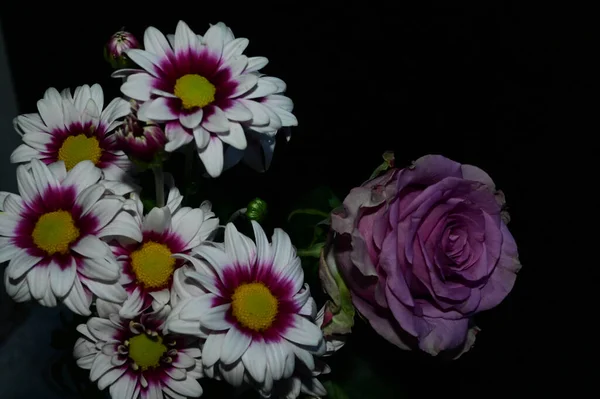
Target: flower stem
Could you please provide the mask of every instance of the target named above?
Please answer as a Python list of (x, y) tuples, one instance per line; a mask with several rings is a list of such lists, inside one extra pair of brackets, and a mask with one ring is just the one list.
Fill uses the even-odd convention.
[(162, 166), (156, 166), (152, 168), (154, 175), (155, 182), (156, 198), (156, 207), (162, 207), (165, 205), (164, 190), (165, 192), (164, 183), (164, 176)]
[(245, 214), (247, 210), (247, 208), (242, 208), (240, 209), (239, 209), (232, 214), (228, 221), (228, 223), (230, 223), (234, 221), (239, 217)]

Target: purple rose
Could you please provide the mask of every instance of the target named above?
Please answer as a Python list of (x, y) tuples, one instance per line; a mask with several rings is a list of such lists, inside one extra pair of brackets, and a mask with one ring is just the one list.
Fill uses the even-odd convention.
[(490, 176), (476, 166), (462, 165), (439, 155), (428, 155), (419, 159), (410, 167), (401, 170), (393, 169), (351, 191), (344, 201), (343, 209), (332, 213), (332, 228), (336, 234), (334, 251), (336, 262), (351, 292), (354, 305), (380, 335), (403, 349), (417, 347), (433, 356), (444, 350), (467, 351), (472, 344), (477, 330), (470, 322), (472, 315), (498, 305), (512, 289), (520, 266), (516, 244), (506, 225), (509, 216), (502, 210), (504, 196), (496, 189)]

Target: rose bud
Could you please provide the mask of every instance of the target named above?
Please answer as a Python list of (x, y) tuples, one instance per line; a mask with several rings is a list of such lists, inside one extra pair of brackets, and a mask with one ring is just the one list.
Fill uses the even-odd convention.
[(119, 31), (114, 34), (107, 43), (104, 50), (104, 56), (114, 69), (118, 69), (130, 67), (132, 65), (125, 53), (126, 50), (140, 48), (140, 43), (134, 35), (125, 31)]

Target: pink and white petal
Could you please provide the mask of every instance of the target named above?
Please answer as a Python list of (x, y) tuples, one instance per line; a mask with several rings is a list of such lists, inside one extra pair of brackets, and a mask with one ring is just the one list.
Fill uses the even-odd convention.
[(220, 70), (228, 69), (230, 77), (236, 77), (243, 73), (248, 63), (248, 59), (245, 55), (241, 55), (232, 60), (228, 63), (224, 63), (217, 69)]
[(21, 144), (13, 151), (10, 157), (10, 163), (22, 163), (31, 161), (33, 159), (43, 159), (47, 156), (38, 150), (31, 147), (25, 144)]
[(215, 133), (223, 133), (228, 132), (230, 128), (228, 119), (226, 115), (219, 107), (215, 106), (207, 106), (207, 111), (204, 117), (202, 124), (203, 127), (210, 132)]
[(178, 119), (178, 115), (171, 109), (170, 102), (173, 100), (163, 97), (159, 97), (143, 103), (140, 107), (138, 111), (138, 118), (143, 121), (170, 121)]
[(227, 107), (224, 111), (227, 117), (230, 121), (245, 122), (250, 120), (253, 118), (253, 114), (250, 109), (243, 104), (240, 100), (234, 100), (231, 102), (231, 106)]
[(247, 73), (254, 72), (258, 71), (267, 65), (269, 61), (267, 57), (249, 57), (248, 60), (248, 64), (244, 72)]
[(252, 121), (252, 126), (263, 125), (268, 125), (270, 120), (269, 115), (267, 111), (265, 106), (253, 100), (245, 99), (246, 98), (241, 98), (237, 100), (245, 106), (251, 111), (253, 116)]
[(317, 347), (323, 338), (321, 330), (313, 323), (307, 319), (301, 316), (293, 315), (293, 321), (292, 325), (282, 332), (280, 335), (289, 341), (301, 345), (313, 347)]
[(237, 38), (228, 42), (224, 45), (222, 58), (225, 60), (229, 60), (242, 54), (249, 44), (249, 40), (246, 38)]
[(120, 89), (122, 93), (126, 96), (134, 99), (140, 101), (146, 101), (150, 100), (151, 96), (151, 91), (155, 78), (147, 73), (139, 73), (128, 76), (127, 80), (121, 85)]
[(49, 270), (49, 280), (52, 291), (56, 297), (61, 298), (65, 297), (73, 287), (76, 276), (76, 262), (74, 258), (71, 258), (70, 265), (63, 268), (52, 260), (48, 266)]
[[(41, 267), (39, 268), (34, 267), (43, 259), (40, 257), (28, 254), (26, 250), (21, 250), (13, 256), (6, 270), (6, 274), (12, 279), (16, 280), (21, 278), (24, 274), (30, 273), (36, 269), (45, 269)], [(0, 215), (0, 227), (7, 221), (7, 214)], [(0, 233), (2, 233), (1, 228), (0, 229)], [(36, 299), (40, 299), (37, 296)]]
[(194, 367), (196, 363), (196, 360), (190, 356), (182, 352), (178, 352), (176, 357), (173, 362), (173, 366), (180, 368), (185, 369), (192, 367)]
[(134, 62), (154, 77), (158, 77), (158, 71), (161, 60), (158, 56), (147, 51), (139, 49), (130, 49), (125, 52), (128, 57)]
[(186, 131), (183, 127), (179, 122), (166, 123), (166, 127), (165, 131), (168, 141), (165, 146), (165, 151), (172, 152), (185, 145), (189, 143), (193, 140), (194, 136)]
[(57, 101), (42, 99), (37, 102), (38, 111), (44, 122), (50, 129), (64, 129), (63, 113), (60, 99)]
[(71, 247), (74, 251), (85, 257), (92, 258), (103, 258), (111, 255), (110, 250), (107, 244), (96, 237), (91, 235), (86, 235), (79, 240), (75, 245)]
[(105, 110), (101, 113), (100, 118), (100, 125), (105, 127), (108, 133), (112, 128), (118, 127), (113, 123), (117, 120), (126, 116), (131, 112), (131, 108), (130, 103), (121, 98), (115, 98), (110, 102)]
[(83, 190), (76, 198), (75, 202), (81, 209), (81, 215), (86, 215), (91, 209), (94, 204), (104, 195), (105, 191), (104, 187), (99, 184), (95, 184)]
[(301, 258), (295, 257), (287, 266), (279, 270), (279, 277), (285, 281), (289, 281), (292, 285), (292, 291), (295, 295), (301, 288), (304, 281), (304, 273), (301, 264)]
[(203, 392), (202, 388), (197, 380), (188, 376), (184, 381), (179, 381), (168, 379), (166, 380), (166, 384), (169, 388), (178, 393), (184, 396), (189, 397), (197, 397), (201, 396)]
[(230, 308), (230, 304), (223, 304), (209, 309), (206, 313), (201, 316), (200, 321), (201, 326), (212, 330), (219, 331), (229, 330), (232, 326), (226, 319), (226, 313)]
[[(232, 266), (234, 262), (234, 258), (230, 257), (227, 253), (213, 246), (206, 245), (202, 245), (195, 250), (195, 253), (202, 258), (204, 258), (213, 268), (217, 274), (219, 278), (223, 279), (223, 270), (227, 268)], [(202, 265), (198, 265), (197, 271), (201, 271), (204, 269)], [(193, 263), (195, 267), (197, 265)]]
[(256, 75), (250, 74), (243, 74), (231, 80), (236, 83), (236, 87), (230, 97), (235, 98), (243, 95), (247, 93), (258, 85), (259, 79)]
[(202, 362), (205, 367), (209, 367), (215, 364), (220, 358), (224, 340), (227, 333), (210, 333), (204, 345), (202, 351)]
[(222, 141), (216, 136), (211, 136), (209, 143), (205, 149), (198, 151), (199, 156), (203, 163), (207, 172), (210, 176), (214, 178), (218, 177), (221, 173), (223, 169), (224, 158)]
[(276, 271), (283, 272), (296, 256), (295, 252), (288, 234), (283, 231), (282, 229), (276, 228), (273, 233), (272, 240), (272, 247), (274, 256), (273, 259), (273, 266)]
[(223, 134), (218, 134), (219, 139), (220, 139), (225, 143), (229, 145), (238, 149), (243, 150), (247, 147), (247, 142), (245, 134), (243, 129), (241, 125), (237, 122), (230, 122), (230, 128), (228, 132)]
[(195, 34), (184, 21), (179, 21), (176, 28), (174, 43), (174, 49), (177, 56), (187, 53), (191, 49), (198, 50), (200, 46), (200, 42)]
[(163, 33), (157, 29), (153, 27), (148, 27), (145, 31), (143, 40), (145, 50), (150, 52), (158, 56), (159, 58), (164, 60), (166, 58), (172, 53), (172, 49)]
[(246, 370), (257, 383), (261, 384), (265, 381), (267, 370), (267, 360), (265, 344), (261, 337), (257, 339), (254, 339), (248, 348), (242, 356), (242, 360)]
[(93, 363), (90, 374), (90, 380), (95, 381), (99, 379), (103, 375), (107, 372), (115, 367), (111, 362), (111, 357), (104, 354), (100, 352), (96, 357)]
[(111, 222), (98, 232), (96, 234), (99, 238), (114, 237), (126, 237), (138, 242), (142, 242), (142, 234), (140, 225), (132, 215), (127, 212), (119, 212)]
[(92, 301), (92, 297), (91, 293), (84, 289), (79, 279), (76, 277), (73, 287), (67, 296), (64, 300), (65, 305), (72, 311), (77, 314), (85, 316), (88, 316), (92, 313), (89, 309)]
[(92, 280), (87, 278), (81, 277), (82, 283), (84, 285), (94, 294), (98, 297), (111, 302), (120, 303), (124, 302), (129, 297), (123, 287), (117, 284), (106, 284), (102, 282)]
[(201, 126), (197, 126), (193, 131), (193, 135), (195, 140), (196, 147), (199, 149), (204, 149), (209, 144), (210, 138), (211, 136), (209, 132)]
[(199, 126), (202, 121), (203, 117), (203, 108), (199, 108), (190, 113), (181, 113), (179, 116), (179, 120), (182, 126), (189, 129), (194, 129)]
[(144, 388), (144, 379), (143, 374), (140, 379), (142, 386), (139, 393), (139, 399), (163, 399), (164, 397), (161, 386), (163, 385), (159, 382), (151, 381), (146, 383), (146, 388)]
[(221, 352), (220, 361), (225, 364), (228, 365), (232, 364), (239, 360), (246, 351), (252, 342), (252, 335), (243, 333), (235, 327), (229, 329), (225, 337)]
[(74, 186), (78, 195), (85, 189), (98, 182), (102, 175), (101, 170), (94, 165), (91, 161), (86, 160), (78, 163), (67, 173), (67, 177), (63, 180), (62, 185), (63, 187)]
[(142, 228), (144, 232), (154, 232), (160, 234), (168, 230), (171, 226), (171, 214), (168, 208), (165, 207), (161, 208), (154, 208), (148, 213), (144, 219)]
[(114, 383), (118, 379), (127, 371), (127, 367), (122, 366), (110, 370), (100, 377), (98, 381), (98, 389), (102, 390)]
[(42, 132), (27, 132), (22, 138), (24, 143), (39, 151), (43, 152), (47, 150), (47, 146), (53, 141), (53, 137), (49, 134)]
[(118, 335), (119, 331), (119, 327), (110, 320), (98, 317), (93, 317), (88, 320), (87, 325), (90, 334), (98, 340), (105, 342), (116, 342)]
[(120, 316), (124, 318), (133, 318), (141, 313), (144, 308), (145, 303), (144, 298), (142, 291), (139, 287), (136, 287), (134, 291), (126, 298), (119, 312)]
[(133, 374), (126, 374), (117, 380), (110, 386), (109, 391), (112, 398), (133, 399), (137, 399), (137, 395), (134, 395), (137, 385), (137, 377)]
[(229, 257), (235, 262), (233, 263), (248, 269), (254, 266), (252, 261), (256, 255), (256, 247), (249, 241), (244, 240), (243, 235), (239, 233), (237, 229), (233, 223), (227, 223), (225, 230), (225, 237), (224, 241), (225, 245), (225, 251)]

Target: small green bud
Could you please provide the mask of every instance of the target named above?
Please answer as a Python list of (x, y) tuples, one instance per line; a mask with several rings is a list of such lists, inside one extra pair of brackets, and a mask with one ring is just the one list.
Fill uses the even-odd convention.
[(256, 220), (254, 221), (260, 222), (264, 220), (267, 214), (267, 203), (263, 200), (259, 198), (255, 198), (248, 204), (246, 212), (246, 216), (251, 220)]

